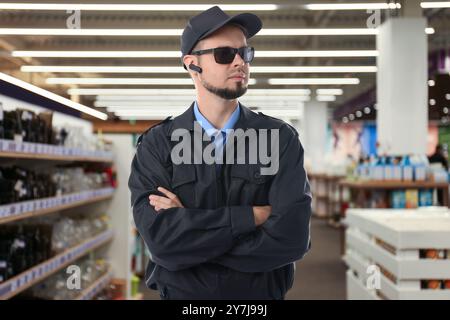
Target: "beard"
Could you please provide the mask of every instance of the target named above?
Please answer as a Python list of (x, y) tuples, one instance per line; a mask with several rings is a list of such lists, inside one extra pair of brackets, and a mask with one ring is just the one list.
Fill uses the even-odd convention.
[(212, 85), (203, 80), (201, 80), (202, 85), (210, 92), (224, 99), (229, 100), (237, 99), (238, 98), (245, 94), (248, 88), (247, 86), (242, 85), (242, 83), (238, 81), (236, 89), (222, 88), (215, 87)]

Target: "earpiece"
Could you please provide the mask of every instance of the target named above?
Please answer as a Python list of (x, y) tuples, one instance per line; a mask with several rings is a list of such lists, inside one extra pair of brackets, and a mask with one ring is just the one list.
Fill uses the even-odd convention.
[(199, 73), (202, 73), (202, 68), (195, 65), (191, 63), (189, 66), (189, 70), (190, 69)]

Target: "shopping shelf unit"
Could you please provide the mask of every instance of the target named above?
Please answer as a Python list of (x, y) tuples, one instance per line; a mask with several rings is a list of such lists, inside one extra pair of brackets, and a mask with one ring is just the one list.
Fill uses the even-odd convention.
[(110, 283), (113, 277), (113, 274), (111, 269), (109, 269), (106, 273), (99, 278), (92, 284), (87, 288), (81, 292), (79, 296), (75, 299), (78, 300), (90, 300), (94, 298), (99, 293)]
[[(450, 300), (450, 290), (443, 285), (450, 280), (450, 211), (446, 208), (429, 208), (427, 209), (349, 209), (345, 221), (348, 226), (346, 233), (346, 251), (343, 258), (348, 266), (347, 279), (347, 294), (349, 299), (389, 299), (393, 300), (414, 299), (439, 299)], [(378, 288), (368, 288), (367, 283), (368, 276), (373, 276), (373, 270), (369, 271), (369, 266), (375, 266), (381, 271), (379, 276), (380, 282)], [(449, 253), (439, 258), (424, 258), (421, 252), (431, 249)], [(433, 289), (422, 286), (426, 281), (436, 281), (443, 284)]]
[(36, 266), (25, 271), (11, 279), (0, 284), (0, 299), (3, 300), (8, 299), (20, 293), (57, 272), (88, 253), (110, 242), (113, 238), (113, 230), (108, 230), (75, 246)]
[[(354, 208), (364, 208), (366, 200), (370, 197), (372, 192), (377, 191), (383, 191), (390, 192), (396, 190), (419, 190), (423, 189), (442, 190), (443, 198), (441, 206), (449, 206), (449, 183), (441, 183), (429, 181), (357, 181), (341, 180), (338, 182), (340, 207), (345, 208), (344, 192), (348, 190), (349, 197), (348, 201), (353, 203)], [(341, 210), (341, 215), (345, 216), (345, 210)]]
[(54, 161), (81, 162), (90, 162), (111, 163), (113, 159), (112, 153), (108, 151), (92, 151), (45, 144), (24, 142), (16, 142), (13, 140), (8, 140), (0, 139), (0, 158), (25, 159), (38, 159)]
[(95, 190), (91, 190), (48, 198), (26, 201), (4, 205), (0, 205), (0, 224), (16, 221), (32, 217), (35, 217), (57, 212), (68, 209), (109, 199), (114, 195), (114, 188), (104, 188)]
[[(113, 230), (107, 230), (33, 267), (0, 284), (0, 300), (9, 299), (44, 280), (91, 252), (110, 243), (113, 238)], [(86, 205), (93, 204), (112, 199), (115, 189), (111, 187), (84, 191), (45, 198), (0, 205), (0, 225), (24, 220)], [(26, 160), (52, 162), (75, 162), (81, 165), (90, 164), (111, 165), (113, 161), (112, 153), (100, 151), (89, 151), (50, 145), (23, 142), (17, 143), (13, 141), (0, 139), (0, 158), (10, 163)], [(80, 293), (77, 299), (82, 300), (91, 299), (109, 284), (113, 276), (112, 269), (108, 271), (87, 288)]]
[[(0, 299), (8, 299), (22, 292), (24, 297), (33, 292), (23, 292), (52, 275), (59, 277), (55, 273), (64, 269), (68, 264), (89, 263), (103, 259), (112, 268), (79, 294), (78, 299), (89, 299), (97, 294), (108, 284), (114, 269), (114, 277), (126, 281), (123, 297), (127, 297), (129, 285), (128, 247), (124, 245), (128, 233), (116, 231), (113, 242), (113, 231), (124, 227), (129, 219), (127, 199), (116, 196), (126, 194), (126, 184), (117, 184), (118, 180), (124, 182), (126, 178), (122, 171), (131, 156), (131, 141), (122, 141), (123, 136), (94, 133), (94, 123), (71, 111), (63, 105), (58, 106), (44, 97), (31, 92), (24, 86), (5, 80), (4, 90), (0, 94), (0, 106), (4, 122), (0, 121), (4, 134), (0, 136), (0, 158), (1, 178), (9, 186), (14, 186), (14, 192), (9, 192), (11, 187), (1, 189), (0, 222), (0, 233), (7, 252), (15, 238), (22, 237), (27, 248), (32, 248), (36, 242), (43, 244), (41, 249), (46, 258), (56, 248), (51, 241), (64, 233), (64, 252), (38, 264), (32, 261), (43, 261), (43, 255), (32, 256), (23, 264), (16, 263), (26, 253), (2, 254), (2, 261), (6, 258), (7, 274), (0, 279)], [(65, 233), (65, 227), (71, 230), (78, 227), (77, 223), (95, 231), (85, 234), (94, 234), (100, 230), (108, 230), (89, 239), (80, 240), (79, 233)], [(116, 141), (128, 147), (125, 152), (118, 152)], [(40, 240), (33, 240), (31, 234), (37, 234)], [(51, 290), (49, 295), (42, 295), (52, 300)], [(73, 247), (78, 241), (84, 241)], [(46, 232), (39, 232), (43, 227)]]
[(329, 219), (329, 223), (334, 226), (338, 223), (340, 215), (340, 204), (338, 190), (338, 182), (345, 177), (337, 175), (310, 173), (308, 177), (310, 181), (313, 197), (313, 201), (312, 205), (315, 216)]

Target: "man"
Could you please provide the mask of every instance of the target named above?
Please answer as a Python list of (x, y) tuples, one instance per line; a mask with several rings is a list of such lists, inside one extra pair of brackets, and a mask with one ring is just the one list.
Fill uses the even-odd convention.
[[(230, 18), (217, 5), (190, 19), (181, 37), (182, 63), (193, 79), (197, 94), (196, 100), (187, 111), (172, 120), (168, 119), (150, 129), (140, 137), (129, 180), (135, 223), (151, 254), (151, 260), (146, 271), (146, 283), (150, 288), (159, 290), (162, 299), (283, 299), (294, 281), (294, 262), (303, 257), (310, 247), (310, 234), (311, 198), (309, 185), (303, 166), (303, 151), (296, 130), (280, 120), (252, 112), (236, 100), (246, 92), (249, 78), (249, 64), (253, 59), (253, 49), (247, 46), (247, 41), (261, 29), (262, 23), (256, 15), (245, 13)], [(262, 174), (268, 163), (231, 163), (227, 161), (175, 163), (172, 152), (176, 144), (175, 133), (181, 131), (189, 146), (195, 145), (191, 134), (198, 125), (214, 147), (214, 160), (233, 159), (243, 156), (232, 151), (231, 146), (244, 142), (245, 157), (252, 153), (250, 144), (245, 144), (246, 136), (233, 136), (230, 130), (259, 130), (257, 144), (265, 140), (260, 137), (269, 130), (279, 133), (279, 141), (270, 136), (271, 154), (278, 154), (278, 171), (273, 174)], [(202, 139), (201, 152), (209, 146)], [(188, 150), (183, 156), (191, 157)], [(278, 143), (278, 149), (271, 148)]]

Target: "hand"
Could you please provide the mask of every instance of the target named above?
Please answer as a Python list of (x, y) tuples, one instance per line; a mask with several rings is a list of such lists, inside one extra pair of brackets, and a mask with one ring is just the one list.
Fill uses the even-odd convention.
[(167, 209), (175, 207), (179, 207), (182, 208), (184, 207), (181, 202), (175, 194), (166, 189), (162, 187), (158, 187), (157, 190), (164, 194), (166, 197), (162, 196), (152, 195), (149, 196), (150, 205), (154, 206), (156, 212), (162, 209)]
[(268, 218), (270, 215), (272, 208), (271, 206), (255, 206), (254, 205), (253, 210), (255, 221), (255, 225), (258, 226), (262, 225)]

